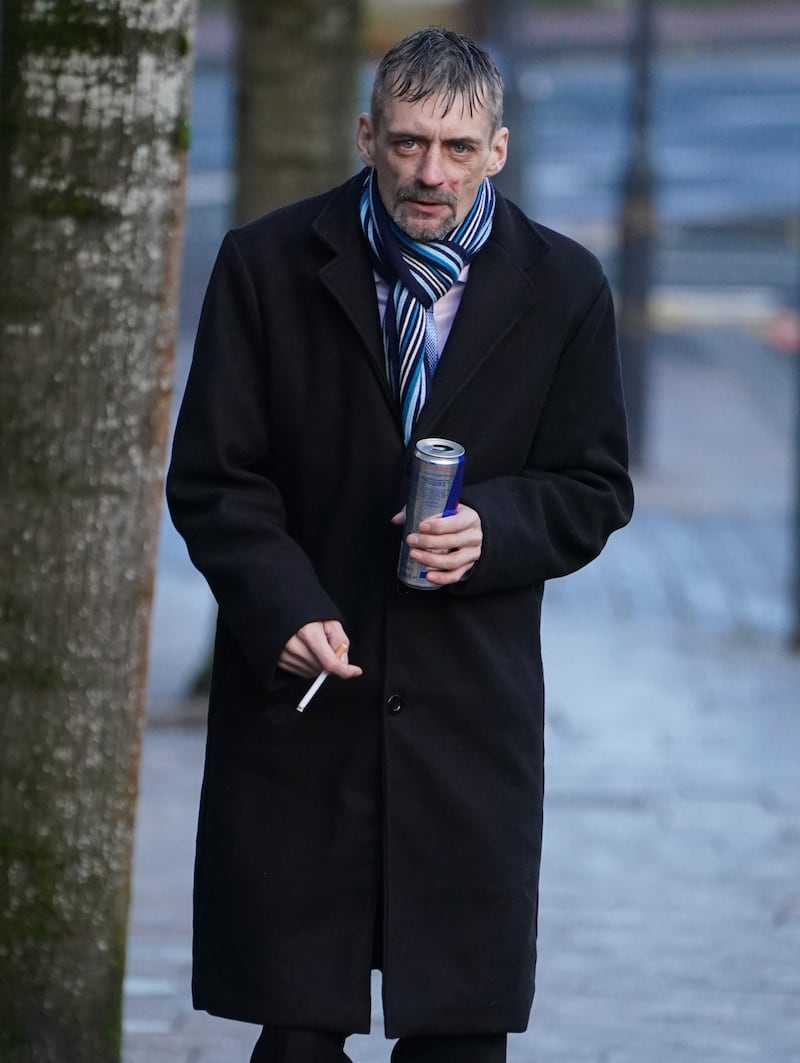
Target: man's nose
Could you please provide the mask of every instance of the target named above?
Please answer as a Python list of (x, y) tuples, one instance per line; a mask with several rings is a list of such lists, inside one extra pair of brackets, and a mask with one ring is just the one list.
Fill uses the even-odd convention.
[(445, 176), (441, 151), (436, 147), (431, 147), (425, 153), (420, 162), (420, 166), (417, 173), (417, 180), (428, 187), (435, 187), (445, 182)]

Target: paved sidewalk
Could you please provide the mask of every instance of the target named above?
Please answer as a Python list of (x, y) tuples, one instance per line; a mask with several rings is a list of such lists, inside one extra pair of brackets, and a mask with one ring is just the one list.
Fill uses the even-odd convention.
[[(548, 693), (546, 822), (541, 905), (539, 982), (530, 1031), (510, 1041), (510, 1063), (799, 1063), (800, 1055), (800, 794), (797, 765), (800, 748), (800, 658), (787, 653), (792, 401), (796, 369), (746, 335), (709, 332), (660, 336), (653, 359), (652, 435), (647, 473), (638, 475), (639, 509), (631, 527), (613, 537), (603, 557), (582, 572), (549, 586), (545, 611), (544, 646)], [(126, 998), (125, 1063), (235, 1063), (247, 1060), (256, 1030), (192, 1012), (188, 998), (191, 860), (203, 746), (201, 727), (151, 727), (146, 733)], [(390, 1047), (382, 1035), (377, 981), (373, 1034), (349, 1042), (354, 1063), (386, 1063)]]
[[(530, 1030), (511, 1039), (510, 1063), (795, 1063), (800, 1057), (797, 957), (800, 953), (800, 805), (796, 761), (800, 738), (800, 663), (766, 640), (737, 640), (630, 622), (603, 625), (552, 609), (544, 622), (549, 687), (547, 808), (540, 923), (539, 987)], [(188, 997), (191, 851), (203, 739), (200, 730), (150, 729), (146, 742), (126, 1013), (126, 1063), (224, 1063), (245, 1060), (256, 1036), (252, 1028), (191, 1012)], [(350, 1050), (355, 1063), (387, 1061), (389, 1048), (382, 1036), (376, 993), (375, 1029), (369, 1038), (353, 1038)]]

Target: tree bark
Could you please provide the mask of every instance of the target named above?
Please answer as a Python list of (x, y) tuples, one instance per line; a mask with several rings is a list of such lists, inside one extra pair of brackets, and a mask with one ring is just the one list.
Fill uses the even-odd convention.
[(234, 214), (237, 222), (247, 221), (275, 207), (324, 190), (353, 172), (355, 161), (355, 124), (361, 54), (361, 0), (237, 0), (238, 18), (237, 124), (236, 143), (237, 194)]
[(172, 373), (188, 115), (189, 59), (194, 0), (7, 0), (3, 3), (0, 102), (0, 746), (0, 1057), (7, 1063), (109, 1063), (120, 1057), (122, 995), (139, 748), (144, 706), (148, 631)]

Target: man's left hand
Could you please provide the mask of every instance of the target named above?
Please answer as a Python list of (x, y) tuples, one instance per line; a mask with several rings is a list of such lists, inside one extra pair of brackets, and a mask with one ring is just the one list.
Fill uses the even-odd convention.
[[(417, 532), (410, 534), (407, 538), (411, 558), (425, 569), (427, 581), (439, 587), (459, 582), (466, 576), (480, 557), (483, 537), (480, 515), (468, 506), (459, 504), (457, 511), (453, 516), (428, 518), (422, 521)], [(392, 517), (393, 524), (402, 524), (406, 518), (404, 510)]]

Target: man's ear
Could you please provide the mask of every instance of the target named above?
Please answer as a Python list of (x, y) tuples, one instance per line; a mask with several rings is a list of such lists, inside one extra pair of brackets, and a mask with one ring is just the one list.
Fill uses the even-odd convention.
[(367, 166), (374, 166), (374, 131), (373, 124), (370, 114), (364, 113), (359, 116), (356, 143), (358, 155), (363, 163)]
[(490, 155), (486, 171), (486, 176), (494, 176), (502, 170), (506, 163), (509, 134), (509, 130), (505, 127), (501, 127), (497, 132), (492, 139), (490, 150)]

